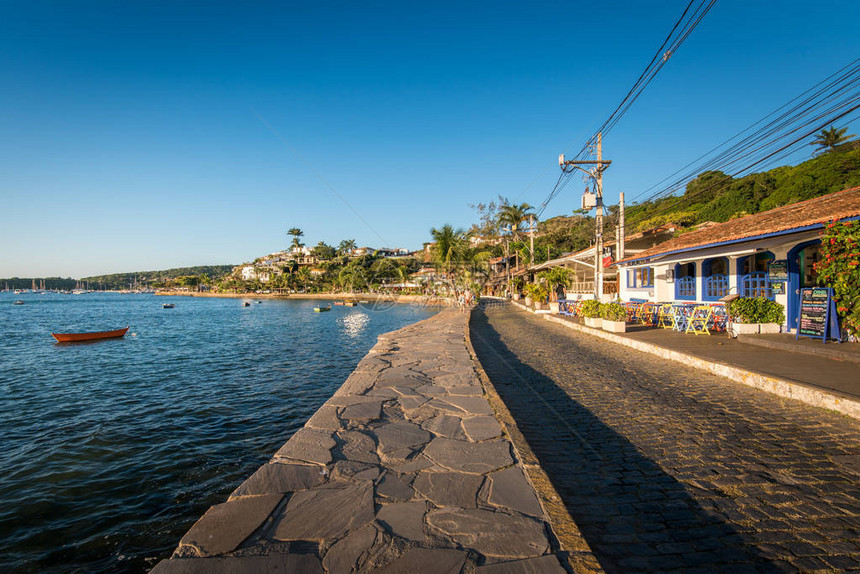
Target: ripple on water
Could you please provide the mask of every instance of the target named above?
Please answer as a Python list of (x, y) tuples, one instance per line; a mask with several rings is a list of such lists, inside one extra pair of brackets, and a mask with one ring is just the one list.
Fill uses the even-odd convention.
[[(339, 307), (324, 315), (312, 313), (313, 301), (270, 301), (245, 309), (233, 299), (182, 299), (173, 310), (164, 311), (158, 297), (97, 294), (75, 297), (56, 295), (0, 295), (0, 425), (4, 443), (0, 458), (0, 571), (45, 572), (94, 571), (144, 572), (172, 551), (177, 541), (209, 505), (220, 502), (275, 451), (335, 391), (380, 334), (427, 317), (434, 312), (405, 306), (377, 312)], [(83, 345), (56, 345), (50, 331), (100, 330), (129, 324), (134, 337)], [(11, 306), (15, 298), (32, 297), (25, 306)]]

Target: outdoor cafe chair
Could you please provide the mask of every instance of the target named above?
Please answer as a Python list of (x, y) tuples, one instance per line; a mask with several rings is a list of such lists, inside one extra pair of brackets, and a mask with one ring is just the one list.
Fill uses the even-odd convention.
[(705, 305), (700, 306), (696, 306), (688, 319), (685, 331), (687, 333), (693, 333), (696, 335), (704, 334), (710, 336), (709, 325), (712, 315), (712, 307)]
[(627, 322), (634, 323), (638, 321), (641, 308), (641, 304), (633, 302), (626, 302), (625, 306), (627, 314)]
[(674, 322), (673, 329), (679, 332), (686, 332), (690, 311), (690, 307), (686, 304), (675, 304), (671, 306)]
[(717, 303), (711, 305), (711, 313), (710, 328), (715, 331), (720, 332), (724, 332), (726, 331), (728, 315), (724, 304)]
[(662, 304), (659, 309), (657, 327), (669, 329), (674, 329), (675, 325), (675, 322), (672, 304)]
[(657, 316), (659, 307), (653, 303), (647, 302), (640, 304), (638, 316), (639, 323), (646, 326), (653, 327), (657, 324)]

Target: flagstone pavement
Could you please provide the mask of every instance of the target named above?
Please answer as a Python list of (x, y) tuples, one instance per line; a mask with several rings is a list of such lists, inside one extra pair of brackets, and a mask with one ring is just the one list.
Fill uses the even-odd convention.
[(421, 573), (494, 572), (565, 573), (555, 553), (558, 547), (536, 493), (484, 394), (465, 343), (466, 315), (445, 309), (434, 317), (382, 337), (342, 386), (274, 456), (231, 494), (227, 501), (210, 508), (181, 540), (172, 557), (155, 566), (156, 574), (207, 572), (400, 572)]

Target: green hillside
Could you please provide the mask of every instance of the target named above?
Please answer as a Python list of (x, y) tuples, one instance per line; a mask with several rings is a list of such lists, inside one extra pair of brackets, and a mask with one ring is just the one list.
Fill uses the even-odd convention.
[(214, 281), (227, 275), (231, 272), (234, 265), (209, 265), (205, 266), (184, 267), (158, 271), (143, 271), (86, 277), (81, 279), (94, 286), (98, 285), (108, 290), (119, 289), (127, 289), (132, 285), (143, 287), (159, 287), (173, 285), (182, 283), (182, 279), (188, 277), (198, 277), (205, 276)]
[(821, 155), (795, 166), (784, 166), (734, 179), (719, 171), (704, 172), (688, 184), (683, 195), (629, 206), (626, 214), (628, 231), (632, 233), (666, 223), (688, 226), (709, 221), (724, 222), (734, 218), (767, 210), (853, 187), (860, 186), (860, 146), (853, 142), (832, 152)]

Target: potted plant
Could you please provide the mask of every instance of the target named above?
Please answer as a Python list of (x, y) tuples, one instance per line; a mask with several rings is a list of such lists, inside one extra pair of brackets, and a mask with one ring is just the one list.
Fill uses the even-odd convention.
[(602, 328), (602, 320), (600, 316), (600, 309), (601, 305), (599, 301), (591, 299), (582, 302), (580, 309), (580, 312), (584, 319), (586, 326), (597, 328)]
[(550, 298), (549, 306), (552, 313), (559, 313), (559, 305), (556, 294), (559, 287), (567, 287), (570, 282), (570, 271), (562, 267), (555, 267), (549, 270), (540, 272), (538, 276), (545, 281), (548, 287)]
[(540, 310), (543, 306), (543, 303), (547, 296), (547, 290), (543, 285), (531, 283), (526, 285), (523, 289), (526, 295), (526, 304), (530, 306), (533, 301), (535, 304), (535, 308)]
[(515, 277), (511, 282), (513, 290), (512, 297), (514, 301), (519, 301), (521, 297), (520, 291), (523, 286), (523, 277)]
[(728, 303), (727, 310), (732, 319), (732, 336), (741, 335), (779, 333), (781, 324), (785, 321), (784, 306), (764, 297), (751, 298), (747, 297), (740, 297)]
[(600, 305), (600, 315), (602, 319), (602, 328), (608, 332), (622, 333), (626, 332), (626, 327), (627, 313), (625, 307), (619, 303), (615, 302), (611, 302)]

